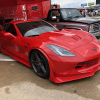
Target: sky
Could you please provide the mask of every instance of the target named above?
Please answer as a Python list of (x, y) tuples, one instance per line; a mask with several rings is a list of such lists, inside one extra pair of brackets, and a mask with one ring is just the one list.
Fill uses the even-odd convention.
[(63, 8), (76, 8), (81, 7), (81, 4), (86, 3), (94, 2), (96, 5), (96, 0), (51, 0), (51, 4), (55, 4), (53, 3), (58, 4), (60, 4), (60, 7)]

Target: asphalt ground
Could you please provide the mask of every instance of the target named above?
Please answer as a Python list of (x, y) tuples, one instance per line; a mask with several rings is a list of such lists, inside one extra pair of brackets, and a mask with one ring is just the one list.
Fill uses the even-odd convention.
[(33, 69), (30, 68), (15, 60), (8, 56), (4, 54), (0, 53), (0, 100), (100, 100), (100, 71), (97, 71), (94, 76), (86, 78), (64, 83), (58, 84), (52, 82), (47, 79), (43, 79), (39, 77), (34, 73)]
[[(100, 100), (100, 71), (96, 72), (94, 76), (86, 78), (64, 83), (58, 84), (52, 82), (47, 79), (43, 79), (39, 77), (34, 73), (33, 69), (30, 68), (17, 61), (15, 61), (10, 57), (1, 53), (0, 54), (0, 60), (1, 58), (0, 65), (0, 100)], [(6, 61), (8, 58), (9, 60), (10, 61)], [(2, 59), (7, 59), (5, 60)]]

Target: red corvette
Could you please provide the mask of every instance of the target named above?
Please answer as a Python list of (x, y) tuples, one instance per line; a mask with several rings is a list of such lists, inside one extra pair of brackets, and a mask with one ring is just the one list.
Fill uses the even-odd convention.
[(94, 75), (96, 71), (100, 70), (100, 44), (93, 36), (86, 32), (79, 30), (74, 30), (68, 29), (59, 31), (57, 28), (45, 22), (38, 19), (33, 19), (35, 20), (28, 20), (12, 21), (7, 23), (3, 26), (0, 29), (0, 50), (1, 52), (11, 56), (12, 57), (17, 60), (30, 67), (32, 67), (37, 75), (43, 78), (48, 78), (52, 81), (56, 83), (60, 83), (70, 81), (87, 77)]

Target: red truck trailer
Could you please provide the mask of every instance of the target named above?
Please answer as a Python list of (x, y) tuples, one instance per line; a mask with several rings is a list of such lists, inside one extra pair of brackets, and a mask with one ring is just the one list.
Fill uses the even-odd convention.
[(50, 5), (50, 0), (0, 0), (0, 24), (4, 25), (2, 24), (5, 22), (7, 22), (13, 19), (25, 19), (40, 18), (46, 18), (48, 13), (48, 10), (49, 12), (51, 6)]

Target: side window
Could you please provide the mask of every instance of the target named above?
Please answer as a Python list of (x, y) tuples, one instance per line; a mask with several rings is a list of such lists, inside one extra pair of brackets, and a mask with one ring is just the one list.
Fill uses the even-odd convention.
[(51, 11), (51, 19), (55, 21), (56, 20), (61, 18), (60, 14), (58, 10), (55, 10)]
[(9, 32), (10, 26), (10, 24), (7, 24), (3, 26), (2, 29), (7, 32)]
[(13, 24), (10, 24), (10, 27), (9, 32), (13, 34), (15, 36), (17, 36), (16, 30)]
[(17, 36), (16, 30), (13, 24), (7, 24), (2, 27), (4, 31), (12, 33), (14, 36)]
[(51, 16), (57, 16), (57, 10), (53, 10), (51, 13)]

